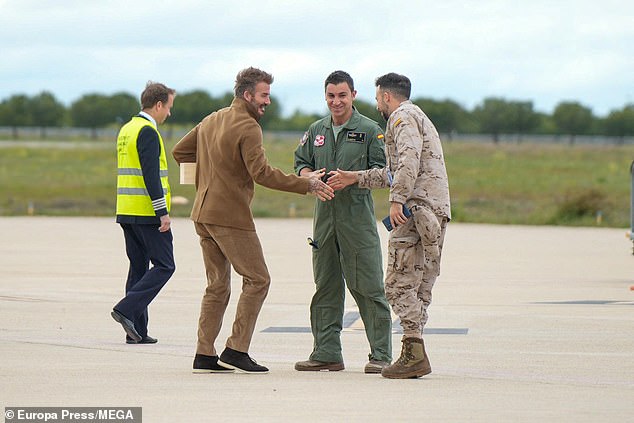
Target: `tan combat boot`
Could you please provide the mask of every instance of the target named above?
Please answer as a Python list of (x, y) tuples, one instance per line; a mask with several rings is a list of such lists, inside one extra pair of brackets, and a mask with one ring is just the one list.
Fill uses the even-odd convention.
[(411, 378), (417, 378), (431, 373), (431, 367), (427, 356), (425, 352), (423, 340), (418, 338), (404, 338), (401, 355), (397, 361), (393, 364), (384, 368), (381, 373), (383, 377), (396, 379)]

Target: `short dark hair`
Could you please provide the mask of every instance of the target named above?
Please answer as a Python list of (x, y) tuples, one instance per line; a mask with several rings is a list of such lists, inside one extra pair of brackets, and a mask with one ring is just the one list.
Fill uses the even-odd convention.
[(331, 73), (326, 79), (324, 85), (324, 89), (325, 91), (328, 84), (332, 84), (337, 85), (341, 83), (347, 83), (351, 91), (354, 91), (354, 85), (353, 78), (345, 71), (338, 70)]
[(256, 85), (261, 82), (264, 82), (268, 84), (272, 84), (274, 79), (272, 75), (259, 69), (252, 67), (250, 67), (242, 70), (237, 74), (234, 89), (235, 98), (242, 97), (245, 91), (252, 93), (254, 93)]
[(384, 75), (377, 78), (374, 85), (384, 91), (388, 91), (394, 94), (407, 100), (410, 98), (411, 92), (411, 84), (410, 80), (406, 76), (394, 73), (389, 73)]
[(166, 104), (169, 98), (169, 95), (175, 95), (176, 91), (173, 89), (169, 88), (163, 84), (158, 82), (148, 81), (144, 90), (141, 95), (141, 103), (142, 109), (149, 109), (159, 102), (159, 101)]

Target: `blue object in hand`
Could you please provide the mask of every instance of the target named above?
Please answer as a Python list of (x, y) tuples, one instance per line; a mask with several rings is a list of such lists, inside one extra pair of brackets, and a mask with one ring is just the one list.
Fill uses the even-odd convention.
[[(390, 216), (389, 215), (383, 219), (382, 218), (382, 222), (388, 231), (391, 231), (393, 228), (390, 220)], [(403, 206), (403, 213), (407, 218), (411, 217), (411, 212), (404, 204)]]

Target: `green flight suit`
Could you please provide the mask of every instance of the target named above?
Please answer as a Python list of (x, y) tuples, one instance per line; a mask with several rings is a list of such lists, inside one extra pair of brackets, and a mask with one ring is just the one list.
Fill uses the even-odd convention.
[[(316, 288), (310, 307), (312, 333), (314, 337), (314, 349), (309, 359), (325, 362), (343, 362), (340, 334), (343, 324), (345, 284), (357, 303), (370, 346), (369, 359), (391, 362), (391, 314), (384, 290), (381, 249), (371, 192), (354, 184), (336, 192), (335, 198), (330, 201), (316, 201), (313, 228), (313, 270)], [(331, 115), (312, 124), (305, 134), (295, 152), (295, 170), (298, 175), (303, 168), (334, 170), (365, 170), (371, 168), (382, 168), (386, 166), (382, 129), (377, 124), (354, 109), (352, 116), (339, 133), (335, 143)]]

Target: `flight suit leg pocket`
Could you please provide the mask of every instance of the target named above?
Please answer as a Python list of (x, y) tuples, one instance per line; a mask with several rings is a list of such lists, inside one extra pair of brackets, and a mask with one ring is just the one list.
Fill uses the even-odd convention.
[(348, 287), (361, 293), (368, 296), (381, 296), (383, 293), (383, 270), (381, 257), (380, 246), (373, 246), (358, 249), (352, 258), (346, 266), (344, 271)]

